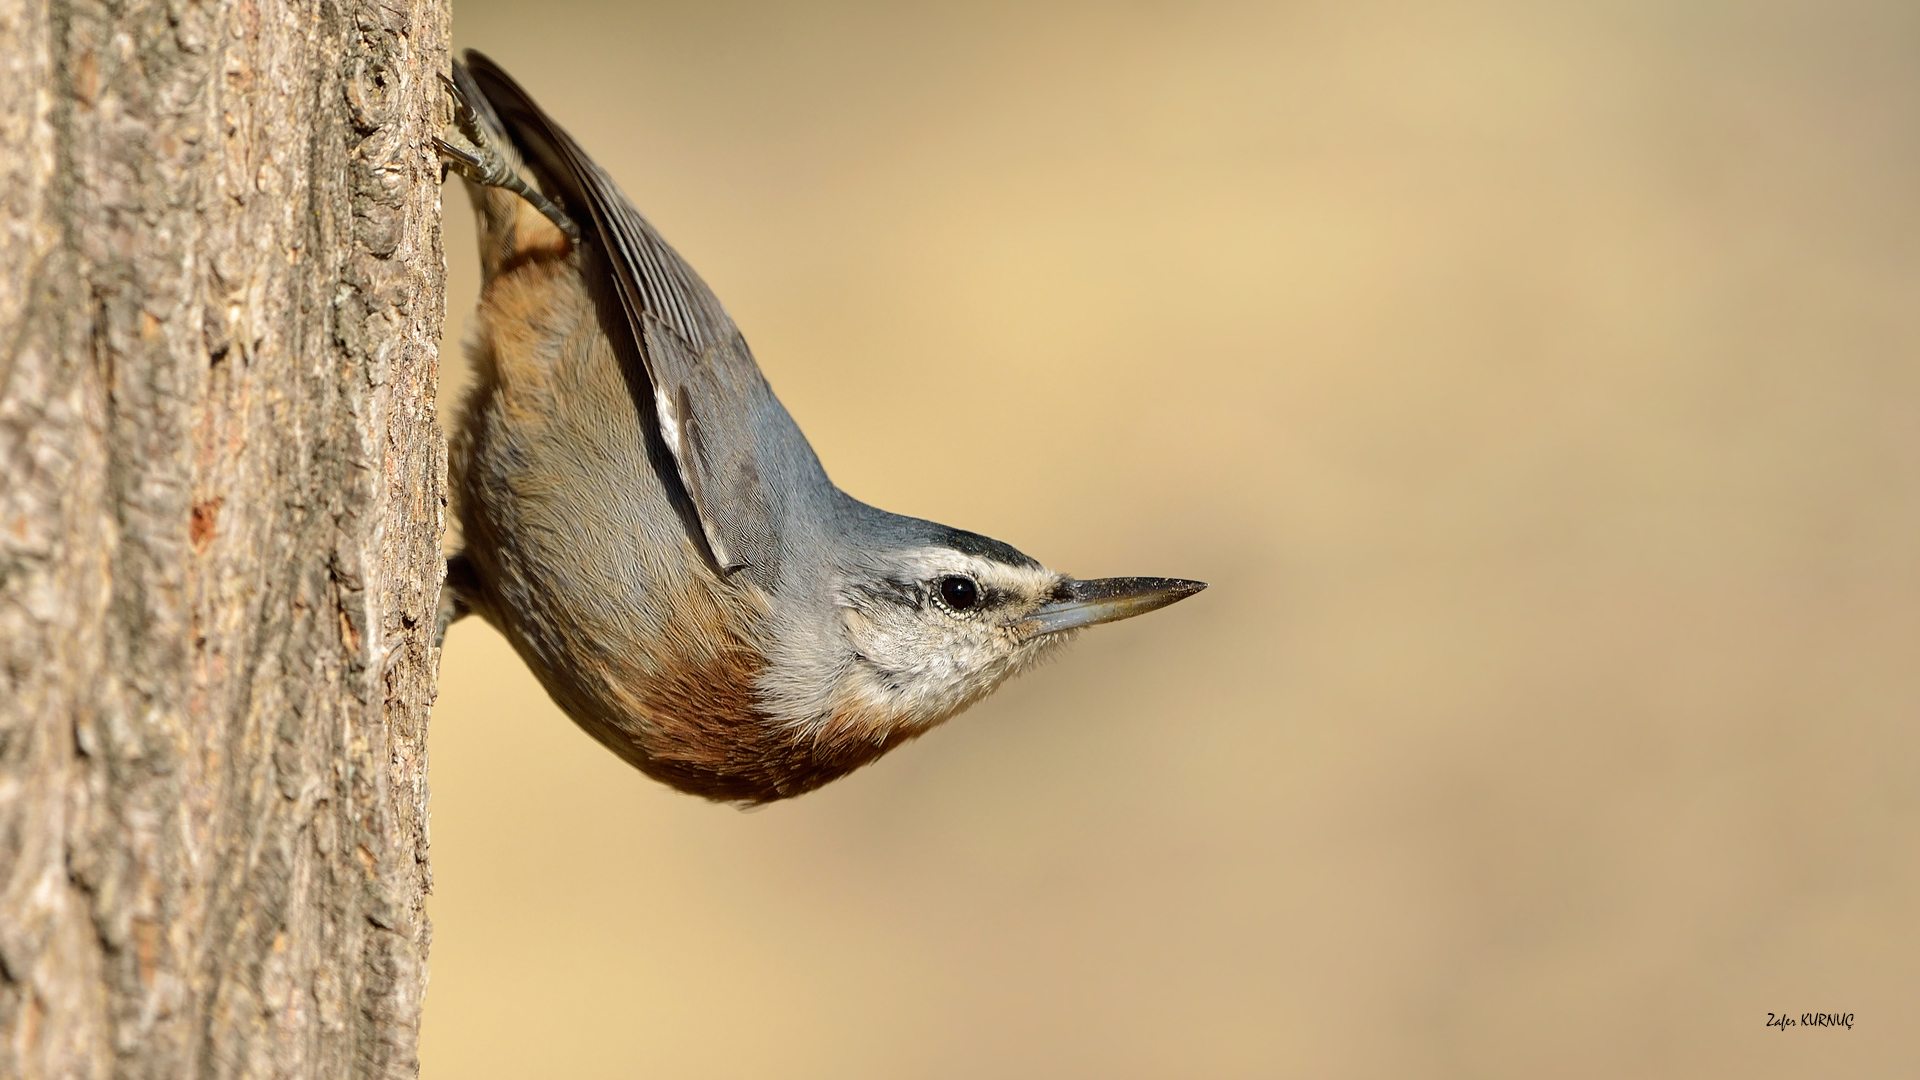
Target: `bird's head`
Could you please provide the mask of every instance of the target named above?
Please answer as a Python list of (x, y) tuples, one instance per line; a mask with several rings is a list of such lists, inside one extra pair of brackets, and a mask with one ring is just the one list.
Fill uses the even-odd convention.
[(1166, 578), (1077, 579), (1051, 570), (1008, 545), (980, 535), (908, 519), (892, 519), (910, 525), (865, 538), (835, 572), (829, 590), (830, 616), (797, 618), (774, 637), (800, 647), (772, 657), (760, 676), (762, 696), (779, 722), (801, 730), (823, 747), (890, 747), (926, 731), (984, 697), (1010, 677), (1048, 655), (1080, 629), (1145, 613), (1199, 592), (1204, 583)]

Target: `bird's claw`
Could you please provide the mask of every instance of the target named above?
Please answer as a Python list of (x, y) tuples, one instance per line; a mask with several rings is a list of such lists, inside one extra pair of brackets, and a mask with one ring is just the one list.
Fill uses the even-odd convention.
[(443, 181), (447, 171), (455, 172), (474, 184), (512, 191), (528, 202), (576, 244), (582, 239), (579, 227), (563, 209), (522, 177), (509, 155), (499, 149), (492, 134), (457, 81), (442, 73), (440, 80), (453, 102), (453, 127), (458, 131), (459, 141), (437, 135), (432, 142), (441, 160)]

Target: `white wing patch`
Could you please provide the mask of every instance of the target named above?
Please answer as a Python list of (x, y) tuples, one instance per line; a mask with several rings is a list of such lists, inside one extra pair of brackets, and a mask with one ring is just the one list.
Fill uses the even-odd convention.
[(663, 385), (655, 385), (654, 396), (662, 436), (675, 461), (681, 478), (699, 512), (701, 529), (714, 560), (723, 573), (736, 568), (736, 564), (722, 538), (718, 523), (707, 510), (710, 505), (702, 485), (700, 463), (695, 461), (691, 435), (697, 418), (681, 412), (686, 403), (686, 394), (672, 395)]
[(654, 392), (656, 408), (663, 438), (677, 460), (685, 470), (686, 464), (683, 458), (684, 449), (680, 422), (670, 394), (663, 388), (656, 386)]

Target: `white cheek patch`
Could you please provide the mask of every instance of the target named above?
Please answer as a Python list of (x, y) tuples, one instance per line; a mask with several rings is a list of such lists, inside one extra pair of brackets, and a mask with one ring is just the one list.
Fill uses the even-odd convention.
[(893, 575), (931, 591), (942, 577), (961, 574), (973, 579), (988, 598), (1007, 596), (1029, 598), (1006, 609), (984, 604), (978, 611), (953, 612), (934, 599), (918, 607), (896, 599), (848, 601), (840, 605), (838, 627), (844, 663), (830, 679), (782, 677), (789, 665), (776, 662), (762, 677), (762, 688), (784, 723), (816, 732), (850, 725), (864, 731), (926, 730), (974, 703), (1065, 639), (1030, 640), (1011, 628), (1050, 595), (1060, 576), (1044, 569), (1010, 566), (938, 546), (911, 551), (892, 565)]
[[(976, 616), (931, 605), (923, 607), (881, 605), (862, 610), (846, 610), (843, 624), (866, 663), (857, 665), (847, 690), (862, 706), (892, 714), (899, 723), (915, 726), (935, 724), (982, 697), (1030, 661), (1037, 650), (1032, 643), (1023, 643), (1008, 627), (1007, 613), (985, 610)], [(1049, 594), (1058, 578), (1047, 570), (1013, 567), (943, 549), (923, 549), (909, 557), (907, 570), (928, 586), (945, 576), (963, 574), (975, 580), (985, 593), (1039, 598)]]

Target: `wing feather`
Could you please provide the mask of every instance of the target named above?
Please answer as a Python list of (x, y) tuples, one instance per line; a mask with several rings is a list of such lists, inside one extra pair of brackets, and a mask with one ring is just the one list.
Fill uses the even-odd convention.
[(651, 407), (683, 487), (695, 509), (708, 551), (721, 574), (749, 568), (756, 579), (771, 580), (778, 555), (776, 506), (762, 485), (772, 472), (761, 460), (767, 439), (798, 440), (802, 458), (813, 462), (811, 451), (772, 394), (740, 334), (710, 289), (621, 193), (613, 179), (499, 67), (482, 54), (467, 53), (469, 71), (517, 149), (566, 209), (583, 223), (584, 242), (599, 247), (612, 273), (624, 320), (652, 393)]

